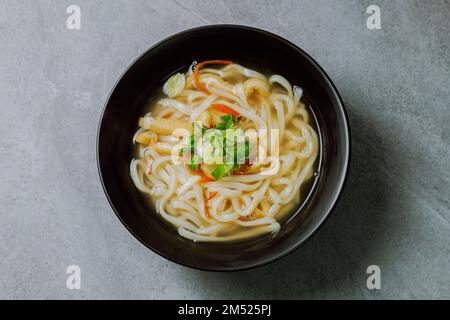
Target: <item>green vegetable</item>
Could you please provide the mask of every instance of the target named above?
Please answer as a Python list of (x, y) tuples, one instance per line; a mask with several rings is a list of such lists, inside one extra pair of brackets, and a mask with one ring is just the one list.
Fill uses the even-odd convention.
[(245, 143), (245, 159), (248, 160), (250, 155), (250, 144), (247, 140)]
[[(230, 113), (221, 117), (221, 122), (215, 124), (215, 131), (199, 124), (195, 122), (193, 124), (193, 133), (189, 138), (189, 145), (180, 150), (180, 155), (187, 154), (192, 155), (187, 165), (191, 170), (199, 170), (201, 164), (210, 166), (212, 168), (211, 175), (217, 180), (238, 170), (243, 160), (248, 161), (250, 148), (248, 140), (238, 146), (238, 141), (244, 142), (242, 139), (241, 133), (236, 130), (243, 130), (237, 125), (242, 117), (234, 117)], [(203, 145), (204, 159), (194, 153), (197, 141), (201, 138), (203, 139)], [(225, 131), (232, 134), (227, 139)], [(237, 131), (228, 132), (229, 129)], [(226, 156), (229, 151), (229, 157)], [(226, 163), (227, 161), (232, 163)]]
[(188, 164), (188, 167), (192, 170), (196, 171), (198, 170), (201, 163), (201, 157), (198, 155), (193, 155), (190, 160)]
[(223, 177), (229, 173), (233, 169), (234, 165), (232, 163), (231, 165), (225, 164), (220, 164), (214, 170), (213, 169), (212, 176), (217, 180)]
[(233, 117), (231, 114), (229, 114), (222, 116), (221, 119), (222, 122), (216, 124), (215, 127), (217, 129), (221, 130), (225, 130), (233, 128), (235, 128), (238, 122), (240, 121), (241, 117), (241, 116), (234, 118)]

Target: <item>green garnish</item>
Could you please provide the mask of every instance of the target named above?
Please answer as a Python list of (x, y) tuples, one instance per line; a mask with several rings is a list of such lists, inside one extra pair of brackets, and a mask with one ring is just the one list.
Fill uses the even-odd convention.
[(217, 180), (221, 178), (230, 173), (234, 166), (234, 164), (231, 165), (231, 166), (227, 164), (221, 164), (217, 166), (212, 173), (212, 176)]
[[(221, 117), (221, 122), (217, 123), (213, 129), (208, 128), (196, 122), (193, 123), (193, 134), (189, 137), (189, 141), (188, 145), (180, 150), (180, 155), (190, 154), (191, 157), (187, 165), (190, 170), (199, 170), (202, 163), (212, 169), (211, 175), (217, 180), (239, 170), (241, 164), (245, 163), (249, 159), (250, 145), (246, 140), (242, 129), (237, 125), (241, 119), (242, 116), (234, 117), (230, 113)], [(197, 141), (202, 137), (203, 153), (204, 159), (195, 153)]]
[(238, 122), (240, 121), (242, 117), (240, 116), (239, 116), (235, 118), (230, 114), (228, 114), (223, 116), (222, 115), (221, 120), (222, 122), (216, 124), (215, 127), (216, 129), (223, 130), (231, 129), (236, 127)]
[(226, 171), (226, 168), (224, 164), (220, 164), (220, 165), (216, 167), (216, 169), (212, 172), (212, 176), (217, 180), (221, 178), (225, 175)]
[(199, 169), (201, 162), (201, 157), (198, 155), (193, 155), (190, 160), (188, 164), (188, 167), (192, 170), (197, 171)]

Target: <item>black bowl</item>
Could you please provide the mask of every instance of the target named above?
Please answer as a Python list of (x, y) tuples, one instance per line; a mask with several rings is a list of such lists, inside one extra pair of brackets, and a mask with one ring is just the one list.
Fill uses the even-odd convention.
[[(319, 65), (305, 52), (290, 42), (274, 34), (250, 27), (231, 25), (214, 25), (184, 31), (158, 43), (136, 59), (121, 77), (112, 91), (104, 109), (98, 130), (97, 153), (98, 167), (104, 190), (111, 205), (118, 217), (131, 233), (146, 246), (162, 256), (182, 265), (205, 270), (222, 271), (241, 270), (265, 264), (288, 254), (305, 242), (324, 222), (334, 207), (343, 188), (348, 169), (350, 147), (348, 122), (342, 101), (334, 85)], [(210, 59), (227, 59), (261, 70), (282, 75), (292, 83), (302, 87), (318, 123), (321, 140), (320, 169), (309, 197), (291, 218), (283, 224), (281, 230), (275, 235), (265, 235), (249, 241), (227, 244), (196, 243), (179, 236), (176, 230), (161, 219), (132, 183), (129, 172), (129, 165), (133, 155), (132, 137), (137, 127), (137, 120), (144, 112), (144, 108), (153, 94), (159, 90), (167, 76), (190, 65), (194, 60), (201, 61)]]

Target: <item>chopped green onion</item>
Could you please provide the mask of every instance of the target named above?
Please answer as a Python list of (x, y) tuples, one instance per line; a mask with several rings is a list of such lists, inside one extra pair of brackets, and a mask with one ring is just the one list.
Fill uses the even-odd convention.
[(226, 171), (226, 166), (223, 164), (221, 164), (217, 166), (212, 173), (212, 176), (217, 180), (221, 178), (225, 175)]
[(201, 157), (198, 155), (193, 155), (190, 160), (188, 164), (188, 167), (192, 170), (197, 171), (199, 168), (201, 161)]
[(234, 164), (230, 165), (226, 164), (220, 164), (213, 170), (212, 175), (217, 181), (219, 179), (230, 173), (233, 168), (234, 168)]

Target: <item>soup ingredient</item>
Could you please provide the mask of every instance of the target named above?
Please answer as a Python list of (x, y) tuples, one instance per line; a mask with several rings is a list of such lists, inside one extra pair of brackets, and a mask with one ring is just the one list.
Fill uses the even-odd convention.
[(199, 71), (202, 68), (206, 65), (213, 64), (223, 64), (227, 65), (232, 64), (232, 61), (226, 60), (206, 60), (208, 61), (204, 61), (198, 64), (193, 73), (195, 82), (196, 88), (201, 91), (207, 93), (207, 91), (206, 89), (200, 81)]
[(247, 96), (252, 98), (255, 94), (259, 95), (263, 97), (268, 97), (269, 95), (269, 85), (264, 81), (260, 79), (256, 78), (253, 78), (246, 80), (243, 85), (244, 87), (244, 92)]
[(185, 75), (181, 73), (177, 73), (169, 78), (165, 83), (163, 86), (163, 91), (168, 97), (172, 98), (177, 96), (184, 90), (185, 86)]
[(207, 203), (209, 201), (217, 195), (218, 193), (216, 190), (214, 193), (213, 191), (207, 199)]
[[(180, 155), (191, 155), (187, 163), (188, 168), (192, 170), (200, 170), (208, 177), (217, 180), (240, 169), (240, 165), (245, 164), (249, 157), (250, 149), (250, 143), (245, 141), (240, 150), (240, 146), (234, 134), (234, 130), (240, 130), (238, 124), (241, 117), (234, 118), (232, 115), (228, 114), (221, 117), (221, 122), (215, 125), (215, 131), (211, 131), (206, 127), (200, 127), (194, 122), (193, 127), (194, 134), (189, 137), (189, 146), (185, 147), (180, 150)], [(196, 139), (202, 139), (202, 156), (196, 154)], [(240, 161), (239, 154), (244, 161)], [(228, 157), (233, 161), (230, 164)]]
[(215, 180), (205, 175), (202, 171), (196, 170), (194, 170), (190, 169), (190, 173), (193, 175), (195, 175), (201, 177), (200, 182), (201, 183), (206, 183), (214, 181)]
[(229, 114), (236, 118), (239, 117), (239, 113), (232, 109), (222, 104), (212, 104), (211, 107), (216, 110), (224, 113)]
[(155, 133), (165, 135), (172, 135), (176, 129), (184, 129), (192, 133), (192, 124), (186, 120), (164, 119), (156, 119), (152, 117), (141, 117), (139, 120), (139, 126), (142, 128), (153, 131)]
[(145, 131), (141, 133), (136, 136), (135, 141), (141, 144), (147, 145), (151, 145), (155, 143), (158, 139), (158, 135), (156, 133), (149, 131)]
[(210, 112), (206, 111), (204, 111), (200, 116), (200, 118), (199, 119), (204, 126), (210, 128), (213, 126), (212, 118)]
[(236, 128), (238, 123), (241, 119), (242, 118), (238, 116), (236, 117), (230, 114), (228, 115), (222, 116), (221, 119), (222, 122), (216, 124), (215, 127), (217, 129), (221, 130), (225, 130), (229, 129)]

